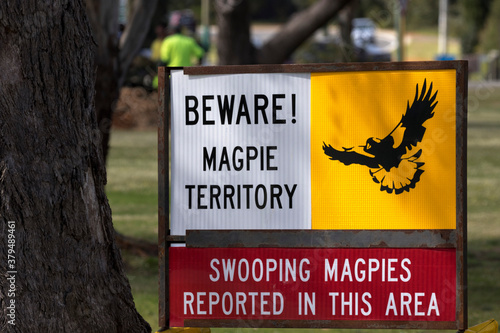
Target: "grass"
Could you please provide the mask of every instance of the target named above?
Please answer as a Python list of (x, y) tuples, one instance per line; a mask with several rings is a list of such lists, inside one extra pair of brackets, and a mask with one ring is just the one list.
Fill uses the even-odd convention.
[[(111, 147), (107, 164), (108, 183), (106, 190), (108, 198), (112, 211), (114, 227), (119, 232), (126, 235), (157, 243), (158, 237), (157, 199), (158, 195), (157, 166), (157, 136), (155, 131), (119, 131), (113, 131), (111, 138)], [(158, 258), (144, 258), (135, 256), (126, 252), (122, 252), (137, 309), (154, 330), (158, 328)]]
[(156, 133), (152, 131), (133, 131), (129, 132), (119, 131), (113, 131), (111, 138), (111, 148), (109, 154), (107, 173), (108, 177), (107, 193), (113, 213), (113, 219), (116, 230), (121, 233), (157, 243), (158, 234), (157, 229), (157, 199), (158, 193), (157, 170), (157, 142)]
[(468, 257), (469, 279), (469, 323), (476, 323), (492, 318), (499, 320), (500, 306), (500, 206), (500, 89), (489, 88), (480, 82), (469, 89), (468, 179)]

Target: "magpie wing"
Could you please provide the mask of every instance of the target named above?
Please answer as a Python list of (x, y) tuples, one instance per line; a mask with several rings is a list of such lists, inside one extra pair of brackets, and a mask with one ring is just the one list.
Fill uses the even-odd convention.
[(416, 86), (416, 91), (414, 100), (411, 106), (409, 105), (409, 101), (407, 101), (407, 107), (406, 112), (403, 116), (400, 125), (405, 128), (402, 141), (397, 150), (404, 154), (407, 150), (411, 150), (415, 146), (422, 141), (426, 129), (423, 125), (426, 121), (434, 116), (434, 110), (438, 102), (436, 101), (437, 91), (432, 95), (432, 81), (427, 91), (426, 79), (424, 82), (419, 97), (418, 84)]
[(323, 141), (323, 149), (325, 154), (330, 157), (330, 160), (337, 160), (346, 165), (354, 164), (358, 164), (367, 166), (371, 168), (378, 168), (379, 165), (374, 158), (366, 155), (360, 154), (354, 151), (348, 150), (341, 151), (337, 150), (330, 145), (326, 145)]

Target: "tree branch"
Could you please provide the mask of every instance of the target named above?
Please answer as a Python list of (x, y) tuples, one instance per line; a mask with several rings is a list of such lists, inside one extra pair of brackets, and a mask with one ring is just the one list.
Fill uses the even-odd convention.
[(277, 64), (285, 62), (295, 49), (299, 46), (319, 28), (323, 26), (343, 8), (343, 7), (352, 0), (319, 0), (308, 8), (292, 17), (273, 37), (256, 52), (257, 63), (262, 64)]
[(119, 46), (120, 50), (119, 55), (120, 73), (120, 77), (118, 81), (118, 86), (121, 87), (124, 81), (129, 67), (133, 59), (137, 55), (141, 48), (146, 35), (157, 4), (157, 0), (138, 0), (134, 2), (135, 7), (133, 11), (133, 16), (130, 21), (130, 22), (126, 27), (121, 37)]
[(121, 250), (127, 250), (131, 252), (136, 255), (144, 257), (154, 257), (158, 256), (158, 245), (154, 243), (150, 243), (150, 242), (125, 235), (120, 233), (115, 230), (115, 239), (117, 243)]

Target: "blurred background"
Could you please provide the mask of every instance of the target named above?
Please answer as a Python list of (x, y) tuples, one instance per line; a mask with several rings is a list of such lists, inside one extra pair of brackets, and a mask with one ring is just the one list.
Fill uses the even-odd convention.
[[(500, 28), (500, 0), (211, 0), (86, 0), (88, 15), (97, 45), (95, 55), (97, 69), (96, 92), (96, 112), (103, 139), (103, 149), (107, 163), (108, 184), (106, 190), (113, 213), (113, 221), (138, 310), (153, 328), (158, 328), (158, 265), (156, 245), (158, 236), (157, 218), (157, 150), (158, 96), (155, 84), (157, 66), (168, 64), (169, 59), (162, 57), (162, 46), (167, 38), (178, 33), (193, 39), (202, 51), (202, 56), (193, 56), (192, 65), (217, 65), (307, 63), (455, 60), (469, 60), (468, 175), (468, 212), (469, 322), (471, 326), (492, 318), (500, 318), (500, 162), (500, 93), (499, 72)], [(250, 332), (254, 329), (213, 329), (212, 332)], [(260, 332), (284, 331), (296, 333), (308, 330), (279, 330), (267, 329)], [(363, 330), (344, 330), (351, 333)], [(343, 330), (325, 330), (329, 332), (339, 332)]]
[[(94, 6), (97, 10), (88, 10), (96, 31), (102, 41), (99, 45), (98, 58), (97, 100), (96, 104), (99, 122), (105, 134), (113, 122), (118, 127), (142, 126), (156, 122), (154, 109), (149, 118), (136, 119), (136, 112), (127, 106), (136, 99), (155, 91), (157, 87), (156, 74), (158, 65), (171, 65), (160, 58), (161, 43), (179, 27), (183, 35), (192, 37), (204, 51), (203, 57), (193, 59), (192, 64), (205, 66), (216, 65), (306, 63), (453, 60), (469, 60), (469, 80), (497, 81), (500, 75), (500, 0), (340, 0), (336, 1), (316, 0), (228, 0), (224, 1), (194, 0), (113, 0), (106, 6)], [(102, 11), (117, 12), (117, 15), (103, 15)], [(105, 136), (103, 150), (107, 153), (107, 139)], [(144, 89), (120, 89), (124, 87)], [(115, 24), (109, 23), (111, 16)]]
[[(144, 67), (147, 59), (151, 60), (153, 42), (158, 36), (158, 26), (165, 26), (163, 38), (171, 33), (176, 26), (183, 25), (185, 33), (194, 38), (207, 51), (200, 64), (205, 65), (253, 64), (264, 63), (309, 63), (332, 62), (446, 60), (461, 59), (469, 60), (469, 67), (473, 78), (498, 79), (498, 51), (500, 47), (499, 27), (500, 21), (500, 5), (498, 0), (355, 0), (347, 1), (284, 0), (224, 1), (192, 0), (178, 1), (158, 1), (149, 23), (141, 47), (127, 76), (127, 85), (151, 86)], [(138, 10), (139, 0), (120, 0), (120, 24), (127, 30), (127, 24), (133, 24), (134, 12)]]

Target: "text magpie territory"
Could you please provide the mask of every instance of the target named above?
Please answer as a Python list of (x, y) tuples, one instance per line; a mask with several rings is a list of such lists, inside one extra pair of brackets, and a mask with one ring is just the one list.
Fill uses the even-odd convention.
[[(270, 173), (276, 175), (280, 168), (278, 161), (279, 149), (275, 143), (266, 146), (234, 144), (230, 146), (204, 146), (201, 151), (203, 164), (198, 171), (206, 173), (252, 173), (258, 181), (233, 182), (226, 184), (213, 183), (209, 184), (185, 184), (184, 189), (187, 196), (188, 209), (260, 209), (293, 209), (293, 197), (299, 184), (286, 184), (277, 182), (275, 177), (266, 178), (274, 180), (262, 181)], [(188, 127), (197, 126), (246, 126), (250, 125), (265, 126), (280, 126), (290, 124), (296, 124), (296, 94), (280, 94), (226, 95), (186, 95), (184, 99), (184, 125)]]

